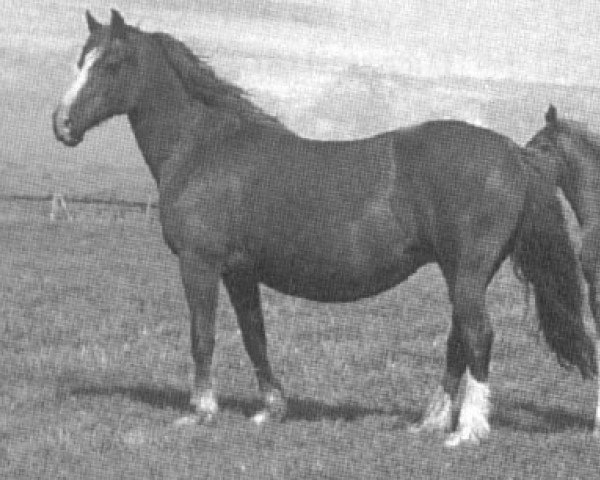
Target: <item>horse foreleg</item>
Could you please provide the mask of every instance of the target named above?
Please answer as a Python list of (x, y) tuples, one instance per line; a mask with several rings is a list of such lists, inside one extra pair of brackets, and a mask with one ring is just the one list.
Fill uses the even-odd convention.
[(180, 271), (185, 293), (191, 315), (190, 333), (191, 337), (191, 351), (195, 366), (195, 371), (190, 402), (196, 414), (179, 419), (175, 424), (182, 425), (192, 423), (209, 423), (215, 420), (218, 409), (217, 397), (214, 391), (211, 373), (212, 359), (215, 341), (215, 317), (218, 298), (218, 285), (219, 275), (216, 267), (207, 262), (198, 254), (191, 252), (183, 252), (179, 254)]
[(282, 388), (278, 380), (273, 375), (267, 354), (267, 347), (263, 315), (261, 305), (259, 286), (256, 281), (244, 275), (229, 274), (223, 278), (224, 283), (237, 316), (238, 324), (240, 328), (245, 348), (252, 362), (263, 398), (265, 408), (253, 416), (253, 421), (257, 424), (261, 424), (272, 417), (280, 421), (286, 414), (286, 405)]

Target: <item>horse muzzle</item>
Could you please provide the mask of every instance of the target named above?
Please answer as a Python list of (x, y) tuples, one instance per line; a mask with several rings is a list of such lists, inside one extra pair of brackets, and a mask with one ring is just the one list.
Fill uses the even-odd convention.
[(76, 132), (73, 126), (73, 123), (64, 107), (60, 106), (53, 112), (52, 119), (53, 129), (56, 139), (63, 143), (65, 145), (71, 147), (77, 146), (83, 140), (83, 135)]

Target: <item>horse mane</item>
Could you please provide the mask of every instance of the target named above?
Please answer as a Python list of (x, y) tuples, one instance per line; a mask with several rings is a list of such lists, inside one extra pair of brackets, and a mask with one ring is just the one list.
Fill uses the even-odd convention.
[(559, 120), (559, 126), (576, 135), (594, 154), (594, 156), (600, 166), (600, 134), (597, 133), (591, 130), (585, 122), (574, 120), (563, 120)]
[(277, 117), (270, 115), (254, 104), (247, 98), (248, 94), (244, 89), (217, 76), (213, 68), (197, 56), (182, 42), (163, 32), (154, 32), (149, 34), (160, 48), (165, 58), (182, 83), (185, 90), (193, 97), (208, 106), (225, 109), (248, 121), (287, 130)]

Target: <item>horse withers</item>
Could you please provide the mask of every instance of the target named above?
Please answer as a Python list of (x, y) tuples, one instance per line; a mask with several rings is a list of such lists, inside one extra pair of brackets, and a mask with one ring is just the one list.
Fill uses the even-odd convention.
[[(588, 299), (596, 330), (596, 353), (600, 356), (600, 139), (600, 135), (589, 130), (585, 124), (576, 121), (559, 118), (556, 108), (550, 104), (545, 116), (546, 125), (531, 138), (526, 146), (531, 153), (528, 157), (530, 162), (538, 169), (548, 182), (556, 184), (562, 191), (573, 211), (581, 230), (581, 246), (580, 257), (583, 276), (589, 287)], [(600, 439), (600, 381), (599, 383), (594, 428), (594, 435)]]
[(268, 360), (259, 284), (264, 284), (280, 292), (322, 302), (348, 302), (374, 295), (400, 284), (425, 264), (437, 262), (447, 283), (453, 309), (444, 376), (414, 431), (452, 430), (452, 410), (462, 377), (466, 374), (466, 391), (456, 428), (445, 441), (450, 446), (479, 441), (489, 434), (490, 393), (488, 379), (493, 334), (485, 303), (486, 288), (504, 259), (510, 254), (536, 292), (541, 326), (548, 342), (563, 363), (575, 365), (585, 377), (595, 372), (594, 349), (582, 326), (576, 257), (570, 244), (561, 207), (550, 184), (523, 160), (523, 149), (501, 134), (456, 121), (433, 121), (355, 141), (318, 141), (302, 138), (250, 102), (242, 89), (218, 77), (213, 69), (172, 36), (160, 32), (148, 33), (129, 25), (115, 9), (109, 25), (102, 25), (87, 12), (90, 35), (81, 52), (78, 75), (53, 114), (53, 126), (57, 139), (72, 147), (81, 142), (86, 131), (114, 115), (126, 114), (138, 144), (159, 189), (160, 220), (165, 241), (178, 258), (184, 289), (191, 313), (191, 351), (196, 366), (191, 398), (196, 413), (177, 422), (181, 424), (214, 421), (219, 409), (211, 374), (219, 280), (228, 293), (264, 399), (264, 409), (254, 416), (256, 423), (285, 415), (286, 401)]

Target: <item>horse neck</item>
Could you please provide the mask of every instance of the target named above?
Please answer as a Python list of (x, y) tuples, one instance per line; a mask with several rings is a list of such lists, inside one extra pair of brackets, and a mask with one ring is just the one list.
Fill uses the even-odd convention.
[(550, 183), (558, 183), (559, 169), (558, 159), (553, 155), (547, 155), (536, 147), (528, 145), (526, 149), (527, 154), (526, 156), (529, 160), (530, 165), (547, 181)]
[(156, 182), (160, 185), (162, 167), (172, 155), (179, 143), (186, 126), (190, 123), (196, 114), (197, 104), (190, 97), (173, 71), (165, 64), (160, 64), (161, 59), (157, 59), (155, 64), (151, 71), (145, 72), (145, 77), (149, 79), (149, 83), (141, 94), (136, 108), (131, 111), (128, 116), (136, 140), (144, 158)]
[(570, 155), (556, 147), (549, 151), (540, 150), (534, 145), (527, 147), (529, 162), (548, 183), (553, 184), (560, 188), (575, 214), (580, 225), (585, 226), (595, 219), (600, 222), (600, 212), (596, 212), (590, 195), (591, 191), (586, 179), (589, 175), (594, 174), (581, 158)]
[(599, 188), (600, 168), (593, 159), (583, 154), (570, 154), (565, 152), (558, 156), (557, 165), (557, 179), (556, 184), (563, 191), (564, 195), (574, 212), (580, 225), (584, 227), (592, 224), (596, 225), (600, 225), (600, 192)]

